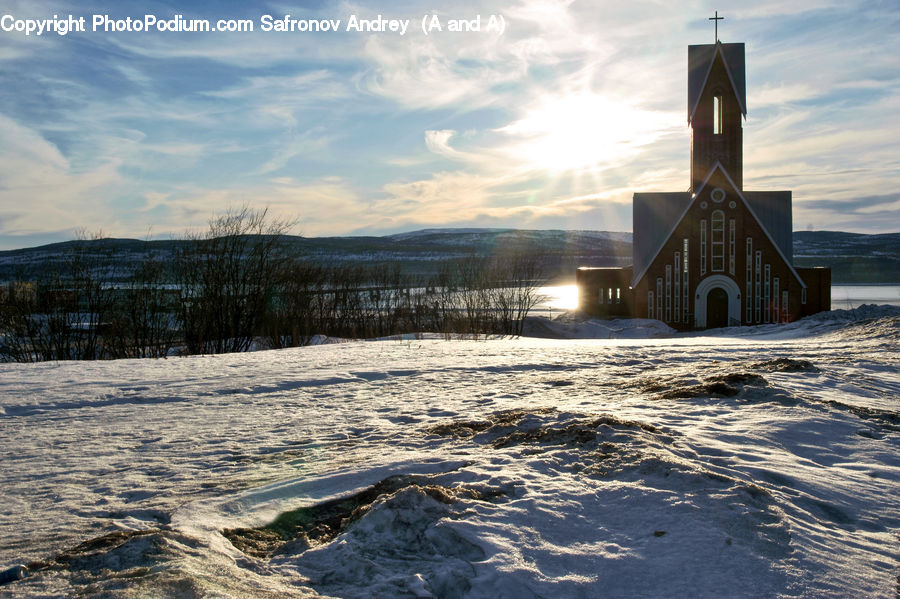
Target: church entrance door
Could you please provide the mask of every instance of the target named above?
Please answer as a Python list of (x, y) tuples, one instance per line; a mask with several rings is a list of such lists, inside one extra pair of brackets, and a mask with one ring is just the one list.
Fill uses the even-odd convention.
[(727, 326), (731, 324), (740, 324), (741, 312), (741, 297), (740, 290), (736, 282), (732, 279), (723, 275), (715, 274), (702, 279), (696, 288), (694, 312), (695, 328), (701, 329), (706, 328)]
[(707, 306), (706, 325), (709, 328), (715, 328), (728, 326), (729, 307), (728, 302), (729, 299), (726, 290), (720, 287), (713, 287), (708, 293), (706, 302)]

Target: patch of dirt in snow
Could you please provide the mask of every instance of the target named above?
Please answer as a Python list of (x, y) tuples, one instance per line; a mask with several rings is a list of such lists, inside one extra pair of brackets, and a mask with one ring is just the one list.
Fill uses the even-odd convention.
[(745, 387), (766, 388), (769, 383), (764, 377), (750, 373), (738, 372), (734, 373), (720, 374), (707, 377), (701, 382), (697, 384), (674, 386), (664, 390), (659, 383), (646, 387), (645, 391), (659, 391), (658, 399), (672, 399), (702, 397), (717, 397), (721, 398), (738, 396)]
[(549, 426), (513, 431), (498, 438), (491, 444), (495, 448), (501, 448), (525, 444), (574, 445), (580, 446), (593, 442), (609, 431), (614, 431), (621, 428), (630, 429), (638, 428), (650, 433), (659, 433), (659, 430), (651, 425), (621, 419), (607, 415), (584, 420), (577, 420), (564, 423), (560, 426)]
[(807, 360), (781, 357), (751, 364), (750, 368), (771, 372), (820, 372), (820, 369)]
[[(849, 411), (861, 419), (870, 421), (883, 429), (896, 432), (900, 432), (900, 412), (894, 411), (847, 404), (836, 400), (821, 400), (818, 402), (845, 411)], [(858, 432), (863, 436), (872, 436), (872, 438), (879, 438), (876, 433), (864, 431)]]
[(900, 411), (855, 405), (832, 399), (824, 399), (806, 395), (796, 396), (783, 389), (771, 384), (765, 377), (752, 371), (775, 373), (817, 374), (824, 371), (808, 360), (782, 357), (742, 365), (726, 362), (715, 362), (710, 367), (722, 371), (730, 368), (731, 371), (719, 372), (698, 378), (692, 374), (658, 372), (651, 377), (638, 378), (632, 382), (626, 382), (621, 386), (652, 395), (656, 400), (716, 398), (720, 399), (733, 398), (737, 401), (751, 403), (776, 402), (786, 406), (793, 406), (803, 402), (828, 406), (852, 413), (861, 419), (869, 421), (889, 431), (900, 431)]
[(643, 435), (657, 439), (657, 444), (667, 444), (672, 442), (672, 437), (653, 425), (619, 418), (611, 415), (588, 416), (560, 413), (553, 409), (544, 408), (530, 411), (511, 411), (497, 412), (492, 418), (479, 422), (478, 431), (474, 430), (470, 421), (457, 421), (427, 428), (428, 433), (471, 438), (476, 442), (497, 449), (516, 447), (527, 447), (530, 455), (558, 446), (588, 449), (599, 447), (614, 447), (634, 444), (636, 439)]
[(208, 543), (165, 527), (135, 531), (119, 531), (86, 541), (45, 561), (30, 563), (21, 573), (22, 579), (17, 582), (14, 596), (69, 596), (73, 588), (78, 588), (78, 596), (97, 597), (153, 597), (250, 596), (265, 599), (319, 596), (310, 590), (292, 586), (274, 590), (271, 580), (265, 576), (270, 573), (249, 562), (239, 563), (211, 550)]
[[(731, 371), (714, 373), (698, 378), (692, 373), (687, 374), (682, 371), (671, 373), (659, 372), (650, 377), (639, 378), (633, 381), (624, 383), (622, 387), (635, 389), (642, 393), (651, 394), (653, 399), (662, 400), (700, 398), (736, 398), (742, 401), (776, 401), (793, 404), (799, 401), (786, 395), (783, 391), (771, 387), (769, 381), (761, 375), (738, 368)], [(730, 364), (723, 366), (717, 365), (716, 369), (736, 368)]]
[(486, 419), (478, 420), (459, 420), (435, 425), (425, 428), (426, 433), (441, 436), (450, 436), (462, 438), (470, 437), (476, 434), (496, 428), (510, 427), (518, 423), (524, 417), (529, 414), (548, 414), (557, 412), (555, 408), (537, 408), (529, 411), (519, 410), (507, 410), (495, 412)]
[(749, 364), (714, 361), (707, 365), (699, 365), (691, 371), (658, 369), (650, 376), (639, 376), (616, 381), (610, 385), (625, 389), (633, 389), (642, 394), (648, 394), (655, 400), (692, 399), (726, 399), (731, 398), (740, 403), (758, 403), (771, 402), (789, 406), (798, 404), (801, 400), (784, 389), (774, 385), (758, 372), (789, 373), (816, 373), (820, 370), (807, 360), (778, 358)]
[(28, 563), (27, 568), (29, 572), (69, 569), (75, 579), (83, 578), (105, 572), (123, 577), (132, 578), (147, 574), (147, 554), (152, 553), (158, 555), (164, 554), (165, 537), (175, 535), (170, 531), (163, 532), (159, 529), (116, 531), (81, 543), (73, 548), (64, 551), (45, 561)]
[(390, 477), (354, 495), (282, 513), (276, 520), (262, 527), (227, 529), (222, 533), (236, 548), (253, 557), (266, 558), (276, 553), (289, 554), (301, 553), (311, 547), (327, 543), (342, 533), (363, 517), (380, 502), (390, 502), (396, 495), (412, 490), (422, 493), (441, 503), (452, 504), (461, 499), (483, 501), (494, 501), (509, 494), (503, 489), (464, 485), (449, 487), (434, 483), (428, 475), (399, 475)]
[(462, 599), (471, 589), (476, 570), (472, 563), (484, 560), (486, 555), (483, 549), (466, 538), (451, 525), (451, 521), (462, 516), (440, 495), (440, 500), (420, 486), (412, 485), (378, 499), (362, 518), (332, 542), (315, 547), (298, 555), (273, 556), (272, 565), (297, 572), (317, 591), (327, 596), (348, 597), (438, 597), (450, 599)]
[(291, 573), (315, 590), (328, 596), (353, 597), (432, 597), (461, 598), (470, 590), (475, 571), (472, 564), (486, 559), (484, 550), (454, 529), (449, 523), (464, 517), (470, 502), (501, 502), (513, 494), (513, 489), (480, 484), (442, 484), (438, 479), (445, 475), (394, 475), (354, 495), (283, 513), (273, 522), (261, 528), (224, 530), (223, 534), (234, 546), (253, 558), (247, 562), (257, 568), (269, 568)]
[[(496, 450), (517, 450), (532, 459), (543, 454), (555, 464), (565, 464), (572, 473), (609, 481), (639, 482), (655, 489), (667, 489), (678, 494), (682, 500), (700, 506), (727, 536), (729, 545), (736, 541), (773, 560), (785, 559), (792, 553), (790, 529), (783, 512), (770, 492), (758, 484), (711, 471), (698, 464), (695, 454), (677, 442), (676, 437), (655, 426), (608, 415), (588, 416), (542, 411), (537, 413), (519, 412), (517, 420), (511, 422), (510, 413), (504, 413), (496, 424), (471, 437), (476, 442), (490, 446)], [(713, 382), (719, 384), (766, 384), (765, 379), (753, 374), (724, 375)], [(455, 435), (461, 430), (471, 430), (466, 426), (456, 427), (450, 422), (439, 429)]]

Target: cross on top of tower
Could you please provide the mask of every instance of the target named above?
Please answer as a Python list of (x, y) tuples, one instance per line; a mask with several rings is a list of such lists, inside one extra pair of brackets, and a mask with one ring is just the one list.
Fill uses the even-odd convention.
[(718, 34), (717, 32), (718, 20), (724, 20), (724, 17), (719, 17), (718, 14), (717, 9), (715, 12), (715, 16), (707, 19), (709, 20), (713, 20), (715, 25), (715, 41), (718, 42)]

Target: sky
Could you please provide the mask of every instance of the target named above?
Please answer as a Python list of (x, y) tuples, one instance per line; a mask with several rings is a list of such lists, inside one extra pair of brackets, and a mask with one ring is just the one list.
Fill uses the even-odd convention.
[[(687, 45), (714, 42), (712, 16), (718, 10), (720, 41), (746, 43), (748, 117), (744, 123), (744, 189), (794, 191), (794, 230), (838, 230), (871, 233), (900, 231), (900, 5), (894, 1), (629, 1), (331, 2), (161, 1), (119, 2), (2, 0), (0, 16), (0, 250), (71, 239), (78, 230), (118, 237), (165, 238), (203, 228), (212, 216), (244, 205), (295, 221), (294, 233), (308, 236), (385, 234), (435, 227), (484, 227), (631, 231), (631, 194), (646, 191), (683, 191), (689, 187), (690, 130), (687, 124)], [(181, 27), (202, 18), (213, 28), (250, 20), (254, 31), (158, 31), (159, 23)], [(265, 25), (286, 20), (297, 29), (313, 20), (337, 31), (264, 31)], [(59, 34), (68, 18), (85, 20), (85, 30)], [(380, 32), (352, 29), (380, 18), (388, 20)], [(24, 32), (56, 16), (57, 31)]]

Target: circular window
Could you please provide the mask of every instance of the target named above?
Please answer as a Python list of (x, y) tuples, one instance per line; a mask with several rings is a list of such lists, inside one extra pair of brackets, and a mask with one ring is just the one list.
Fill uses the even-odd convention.
[(701, 209), (707, 209), (708, 205), (708, 203), (704, 201), (703, 203), (702, 201), (700, 205)]
[(730, 202), (729, 203), (729, 208), (734, 209), (736, 206), (736, 202), (732, 201)]
[(725, 199), (726, 195), (725, 191), (720, 188), (714, 188), (711, 193), (711, 198), (713, 202), (720, 203)]

